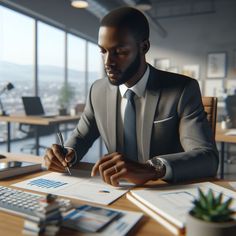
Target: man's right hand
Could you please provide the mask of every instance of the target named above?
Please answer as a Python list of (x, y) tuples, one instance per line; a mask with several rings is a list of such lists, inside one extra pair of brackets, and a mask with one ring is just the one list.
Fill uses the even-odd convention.
[(52, 148), (47, 148), (44, 157), (45, 165), (48, 169), (49, 170), (59, 172), (66, 172), (65, 167), (70, 167), (70, 163), (72, 160), (75, 154), (73, 150), (71, 149), (67, 149), (67, 153), (65, 156), (63, 153), (61, 146), (57, 144), (54, 144), (50, 147)]

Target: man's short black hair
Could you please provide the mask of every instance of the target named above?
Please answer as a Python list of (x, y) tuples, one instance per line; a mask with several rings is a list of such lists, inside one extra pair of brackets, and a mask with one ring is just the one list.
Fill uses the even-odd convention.
[(101, 21), (100, 26), (104, 26), (121, 28), (128, 29), (134, 36), (136, 38), (141, 41), (148, 40), (149, 38), (149, 24), (147, 19), (144, 14), (140, 11), (134, 8), (130, 7), (122, 7), (117, 9), (113, 10), (104, 17)]

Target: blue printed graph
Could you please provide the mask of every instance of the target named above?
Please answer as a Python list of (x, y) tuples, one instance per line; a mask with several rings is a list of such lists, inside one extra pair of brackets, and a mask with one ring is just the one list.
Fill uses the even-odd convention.
[(54, 188), (52, 189), (57, 188), (58, 188), (64, 185), (69, 184), (64, 182), (59, 181), (49, 180), (50, 179), (38, 178), (40, 179), (33, 180), (28, 183), (28, 185), (35, 186), (42, 188), (46, 188), (49, 189)]

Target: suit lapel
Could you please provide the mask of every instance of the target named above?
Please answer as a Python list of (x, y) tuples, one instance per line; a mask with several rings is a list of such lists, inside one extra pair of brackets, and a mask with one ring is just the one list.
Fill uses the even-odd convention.
[(107, 130), (109, 146), (111, 150), (107, 150), (110, 152), (115, 152), (116, 150), (116, 139), (117, 134), (116, 130), (117, 118), (117, 94), (118, 88), (117, 86), (113, 86), (109, 84), (108, 87), (106, 95), (107, 103), (107, 118), (106, 116), (107, 122)]
[(146, 89), (145, 105), (144, 114), (141, 133), (142, 135), (142, 151), (143, 161), (145, 162), (150, 156), (150, 146), (152, 131), (154, 118), (156, 110), (156, 109), (158, 105), (160, 94), (160, 78), (157, 77), (158, 73), (154, 72), (154, 69), (150, 66), (151, 69)]

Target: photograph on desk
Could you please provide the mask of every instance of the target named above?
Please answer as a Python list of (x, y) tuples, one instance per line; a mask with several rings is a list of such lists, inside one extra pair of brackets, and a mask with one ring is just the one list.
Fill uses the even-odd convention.
[(63, 225), (70, 228), (84, 232), (96, 232), (100, 231), (113, 221), (116, 218), (121, 217), (121, 212), (110, 209), (108, 209), (87, 205), (82, 205), (72, 210), (66, 214), (63, 219)]
[[(91, 235), (96, 236), (94, 235), (113, 236), (122, 236), (127, 234), (143, 217), (143, 213), (138, 212), (128, 211), (121, 210), (94, 206), (88, 205), (83, 205), (75, 208), (63, 214), (63, 221), (62, 226), (68, 228), (76, 230), (82, 232), (86, 235)], [(84, 224), (79, 224), (81, 215), (83, 219), (81, 220), (86, 220), (91, 219), (96, 216), (95, 220), (88, 222)], [(81, 208), (87, 211), (87, 215), (84, 214), (84, 210), (81, 214)], [(89, 210), (93, 210), (92, 214), (88, 214)], [(104, 214), (109, 216), (104, 218)], [(105, 224), (104, 226), (104, 222), (108, 222)]]

